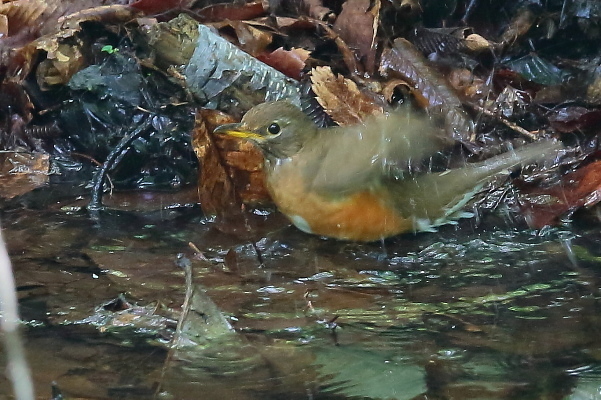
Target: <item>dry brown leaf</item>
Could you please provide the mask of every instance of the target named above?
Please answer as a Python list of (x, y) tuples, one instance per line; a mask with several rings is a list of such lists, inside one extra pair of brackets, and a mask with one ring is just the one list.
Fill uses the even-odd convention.
[(333, 28), (350, 48), (354, 49), (356, 56), (364, 67), (365, 71), (371, 75), (375, 70), (375, 62), (377, 46), (376, 37), (379, 21), (379, 14), (381, 6), (380, 0), (347, 0), (343, 5), (342, 10), (335, 23)]
[(345, 78), (341, 75), (335, 75), (332, 71), (330, 67), (317, 67), (312, 70), (311, 78), (313, 91), (316, 95), (319, 103), (335, 122), (341, 125), (351, 125), (361, 123), (367, 116), (380, 114), (384, 111), (382, 108), (374, 102), (374, 98), (369, 96), (360, 90), (352, 80)]
[[(40, 63), (35, 72), (38, 84), (43, 89), (48, 89), (54, 85), (63, 85), (68, 83), (72, 76), (84, 66), (84, 57), (80, 49), (83, 45), (82, 41), (74, 37), (69, 40), (64, 40), (56, 34), (51, 36), (43, 37), (35, 41), (35, 45), (36, 51), (42, 50), (46, 52), (46, 59)], [(75, 31), (69, 30), (70, 35)]]
[(8, 36), (8, 18), (6, 15), (0, 14), (0, 38)]
[[(0, 6), (0, 14), (6, 16), (11, 48), (3, 56), (0, 64), (9, 66), (10, 70), (14, 72), (14, 80), (18, 81), (28, 76), (41, 51), (47, 54), (36, 73), (38, 82), (43, 90), (53, 85), (64, 84), (83, 66), (83, 56), (80, 50), (83, 44), (76, 36), (80, 29), (79, 24), (84, 21), (123, 22), (132, 19), (136, 14), (135, 10), (122, 5), (96, 6), (110, 1), (104, 0), (63, 1), (59, 0), (36, 0), (28, 1), (18, 0)], [(4, 52), (0, 45), (0, 55)]]
[(198, 184), (199, 199), (203, 210), (208, 215), (222, 214), (240, 209), (241, 203), (255, 204), (266, 201), (269, 197), (265, 187), (262, 169), (262, 156), (259, 151), (249, 143), (238, 139), (226, 137), (213, 137), (212, 132), (218, 125), (234, 122), (232, 118), (225, 114), (214, 110), (201, 109), (197, 114), (192, 139), (192, 143), (199, 162), (201, 171)]
[(486, 39), (480, 35), (476, 34), (471, 34), (466, 37), (464, 42), (466, 46), (470, 51), (475, 52), (481, 52), (489, 50), (493, 48), (493, 44)]

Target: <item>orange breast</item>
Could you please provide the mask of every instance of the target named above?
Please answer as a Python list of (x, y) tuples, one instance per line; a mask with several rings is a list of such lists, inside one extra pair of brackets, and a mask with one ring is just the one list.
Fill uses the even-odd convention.
[(388, 193), (384, 189), (359, 191), (348, 196), (330, 196), (306, 191), (306, 186), (296, 171), (285, 167), (268, 176), (268, 187), (277, 206), (298, 228), (306, 232), (340, 239), (362, 241), (373, 241), (412, 230), (413, 226), (411, 221), (400, 216), (390, 204)]

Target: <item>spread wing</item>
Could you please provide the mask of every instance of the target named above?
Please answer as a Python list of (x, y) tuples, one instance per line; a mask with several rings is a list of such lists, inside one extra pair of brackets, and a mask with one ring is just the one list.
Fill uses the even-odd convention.
[(311, 187), (323, 193), (334, 194), (342, 194), (364, 189), (377, 184), (390, 175), (392, 169), (400, 165), (405, 166), (415, 162), (419, 162), (445, 148), (448, 144), (440, 130), (434, 127), (427, 117), (417, 115), (406, 110), (402, 110), (390, 114), (368, 118), (364, 123), (359, 125), (326, 129), (301, 151), (311, 151), (310, 158), (317, 157), (317, 162), (310, 163), (315, 167), (305, 168), (306, 174), (305, 179)]

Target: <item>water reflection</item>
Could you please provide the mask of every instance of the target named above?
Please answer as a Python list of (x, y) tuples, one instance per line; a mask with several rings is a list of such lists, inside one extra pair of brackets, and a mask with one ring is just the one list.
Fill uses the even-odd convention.
[[(283, 225), (279, 217), (259, 212), (243, 223), (247, 230), (224, 230), (216, 223), (206, 222), (194, 207), (151, 213), (104, 213), (94, 222), (85, 213), (14, 209), (3, 213), (4, 228), (18, 281), (24, 317), (28, 323), (28, 345), (40, 396), (49, 396), (51, 381), (56, 381), (67, 396), (105, 398), (151, 398), (160, 381), (162, 398), (187, 399), (305, 399), (384, 398), (407, 399), (591, 399), (600, 398), (601, 320), (599, 310), (599, 231), (549, 232), (544, 236), (505, 229), (446, 228), (441, 233), (401, 236), (380, 244), (350, 244), (315, 238)], [(184, 295), (183, 273), (176, 265), (177, 253), (186, 253), (192, 261), (196, 282), (202, 285), (236, 332), (172, 360), (164, 370), (167, 347)], [(92, 323), (101, 306), (122, 294), (137, 312), (119, 314), (121, 325)], [(7, 396), (7, 385), (0, 377), (0, 396)], [(141, 310), (164, 319), (141, 318)], [(202, 252), (202, 257), (191, 250), (190, 241)]]

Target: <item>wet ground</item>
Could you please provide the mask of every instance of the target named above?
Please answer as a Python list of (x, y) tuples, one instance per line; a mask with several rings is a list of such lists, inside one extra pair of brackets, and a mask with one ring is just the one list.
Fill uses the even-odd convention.
[[(289, 226), (277, 213), (256, 212), (233, 224), (204, 219), (198, 208), (188, 206), (161, 208), (160, 204), (188, 203), (190, 199), (159, 198), (149, 194), (117, 198), (113, 203), (127, 206), (125, 211), (109, 210), (92, 216), (75, 205), (41, 194), (43, 201), (5, 204), (1, 221), (14, 266), (25, 327), (25, 338), (39, 398), (50, 398), (52, 383), (67, 398), (122, 399), (326, 399), (601, 399), (600, 229), (579, 227), (534, 231), (516, 228), (497, 220), (477, 225), (471, 220), (433, 234), (403, 235), (380, 244), (350, 244), (308, 236)], [(235, 330), (225, 330), (182, 351), (168, 353), (186, 291), (182, 260), (188, 260), (206, 302), (213, 302)], [(0, 398), (10, 398), (8, 382), (0, 376)]]

